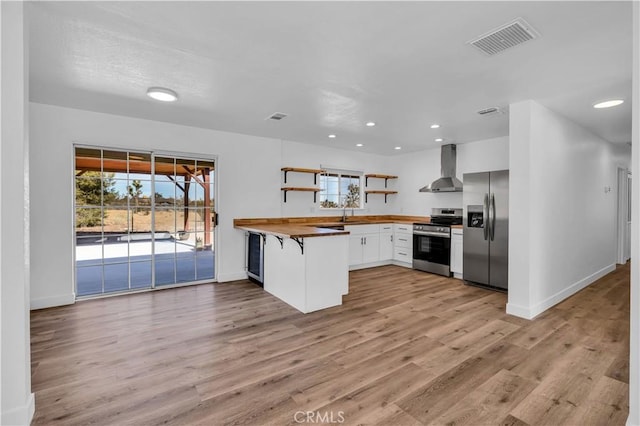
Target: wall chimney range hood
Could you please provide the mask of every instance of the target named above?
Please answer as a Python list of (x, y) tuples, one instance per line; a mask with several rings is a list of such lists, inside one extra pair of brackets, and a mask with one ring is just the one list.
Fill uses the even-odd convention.
[(418, 192), (428, 192), (432, 193), (439, 192), (462, 192), (462, 182), (456, 178), (456, 144), (448, 144), (441, 147), (441, 177), (430, 184), (421, 188)]

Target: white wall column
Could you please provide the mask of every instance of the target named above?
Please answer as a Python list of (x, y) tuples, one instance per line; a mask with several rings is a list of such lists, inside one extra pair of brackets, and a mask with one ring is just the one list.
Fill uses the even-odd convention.
[(634, 1), (633, 6), (633, 74), (632, 97), (632, 185), (632, 201), (631, 266), (630, 328), (630, 361), (629, 378), (630, 392), (628, 425), (640, 425), (640, 266), (639, 262), (640, 236), (640, 175), (640, 51), (640, 3)]
[(530, 186), (531, 110), (531, 101), (525, 101), (510, 105), (509, 170), (509, 284), (508, 301), (506, 309), (507, 313), (524, 318), (530, 318), (529, 308), (531, 299), (530, 268), (531, 209)]
[(1, 425), (21, 425), (30, 423), (34, 412), (34, 397), (31, 391), (30, 368), (29, 291), (29, 213), (28, 162), (28, 93), (27, 36), (23, 2), (4, 2), (0, 3), (0, 42), (1, 46), (0, 87), (0, 133), (1, 137), (0, 154), (0, 308), (1, 330), (0, 365), (0, 393)]
[(618, 166), (625, 163), (618, 148), (574, 122), (534, 101), (523, 101), (510, 106), (510, 199), (509, 296), (507, 313), (531, 319), (615, 269), (617, 240), (617, 193), (610, 189), (616, 187)]

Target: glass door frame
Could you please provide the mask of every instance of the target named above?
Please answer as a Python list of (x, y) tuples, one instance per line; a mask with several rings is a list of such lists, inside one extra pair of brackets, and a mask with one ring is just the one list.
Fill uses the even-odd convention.
[[(72, 171), (71, 176), (72, 198), (72, 227), (73, 231), (72, 246), (72, 274), (75, 299), (80, 300), (92, 299), (144, 292), (217, 282), (219, 261), (218, 226), (217, 218), (219, 191), (218, 174), (219, 160), (217, 155), (209, 155), (171, 151), (116, 147), (78, 143), (73, 143), (71, 148), (72, 156)], [(77, 247), (76, 224), (76, 155), (76, 148), (81, 148), (105, 151), (114, 151), (127, 153), (131, 152), (149, 154), (151, 158), (151, 174), (151, 283), (150, 287), (116, 291), (105, 293), (103, 287), (103, 292), (89, 295), (78, 296), (78, 289), (76, 251)], [(155, 198), (155, 186), (156, 182), (155, 157), (173, 157), (177, 159), (214, 162), (213, 179), (214, 204), (211, 208), (212, 223), (213, 264), (214, 271), (213, 278), (177, 283), (156, 285), (155, 250), (155, 209), (156, 205)], [(127, 266), (130, 270), (130, 260)], [(128, 280), (130, 285), (131, 277), (129, 276)], [(101, 210), (105, 209), (103, 204)]]

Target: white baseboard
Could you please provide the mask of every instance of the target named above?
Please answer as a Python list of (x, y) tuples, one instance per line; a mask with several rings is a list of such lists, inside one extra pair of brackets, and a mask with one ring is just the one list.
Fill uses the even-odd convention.
[(31, 393), (28, 398), (25, 404), (2, 413), (1, 415), (0, 424), (5, 425), (29, 425), (33, 418), (35, 411), (35, 397), (34, 393)]
[(224, 273), (219, 273), (217, 277), (217, 281), (220, 282), (227, 282), (231, 281), (244, 280), (248, 278), (247, 272), (245, 271), (240, 271), (242, 272)]
[(389, 265), (392, 261), (390, 260), (386, 260), (384, 261), (380, 261), (357, 265), (349, 266), (350, 271), (363, 269), (381, 266)]
[(527, 307), (511, 303), (507, 303), (506, 308), (506, 312), (507, 314), (530, 320), (532, 318), (530, 309)]
[(412, 263), (403, 262), (403, 261), (392, 260), (391, 263), (391, 264), (407, 268), (412, 269)]
[(37, 299), (32, 299), (30, 302), (30, 309), (32, 310), (41, 309), (59, 306), (74, 304), (75, 302), (75, 293), (68, 294), (56, 296)]
[(523, 306), (510, 303), (507, 304), (507, 313), (516, 316), (527, 319), (532, 319), (543, 312), (571, 296), (616, 269), (615, 264), (611, 264), (582, 279), (533, 306)]

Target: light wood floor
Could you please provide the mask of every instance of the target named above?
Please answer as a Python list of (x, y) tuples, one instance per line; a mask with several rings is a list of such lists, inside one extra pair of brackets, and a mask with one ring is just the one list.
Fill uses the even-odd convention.
[(350, 291), (342, 306), (304, 316), (247, 281), (168, 290), (78, 303), (72, 306), (32, 312), (32, 385), (36, 395), (35, 424), (174, 425), (265, 424), (294, 425), (312, 411), (310, 420), (349, 424), (412, 425), (430, 424), (517, 425), (624, 425), (628, 412), (629, 267), (624, 266), (531, 322), (505, 315), (506, 295), (463, 285), (460, 281), (393, 266), (351, 272)]

